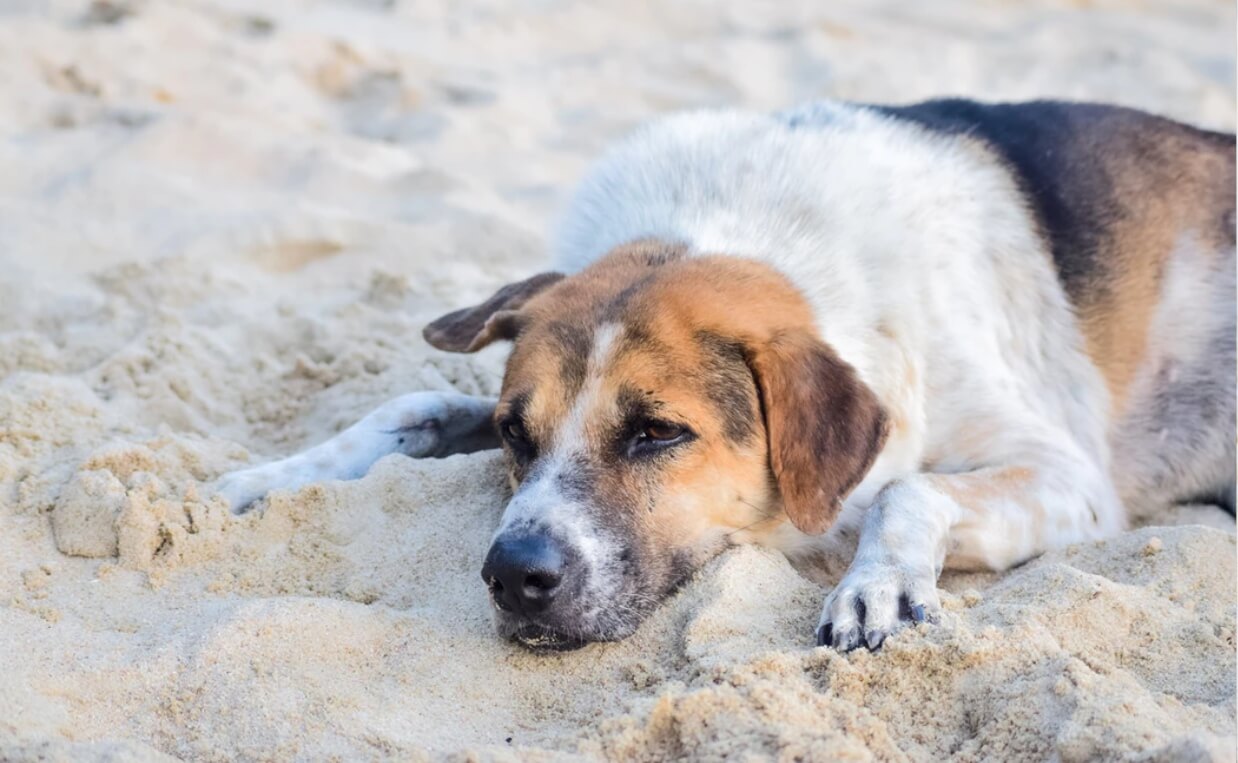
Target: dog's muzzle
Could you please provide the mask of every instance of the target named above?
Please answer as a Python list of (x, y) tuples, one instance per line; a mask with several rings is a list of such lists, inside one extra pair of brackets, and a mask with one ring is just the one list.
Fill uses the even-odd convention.
[(511, 639), (530, 649), (560, 651), (582, 647), (587, 642), (567, 635), (553, 625), (564, 616), (580, 584), (575, 554), (550, 533), (526, 532), (500, 535), (493, 543), (484, 562), (481, 573), (500, 619), (508, 624)]

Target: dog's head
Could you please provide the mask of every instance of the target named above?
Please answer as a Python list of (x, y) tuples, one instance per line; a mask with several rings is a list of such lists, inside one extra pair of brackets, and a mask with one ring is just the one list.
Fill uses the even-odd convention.
[(481, 305), (446, 315), (425, 328), (427, 341), (444, 350), (473, 352), (496, 340), (513, 340), (495, 420), (506, 453), (513, 493), (483, 567), (501, 634), (535, 648), (562, 648), (628, 636), (654, 606), (741, 530), (789, 521), (805, 533), (821, 533), (831, 524), (845, 495), (860, 481), (881, 449), (887, 428), (880, 404), (854, 371), (818, 338), (809, 306), (792, 284), (766, 265), (728, 257), (683, 257), (676, 247), (642, 243), (620, 248), (574, 277), (545, 274), (505, 287)]

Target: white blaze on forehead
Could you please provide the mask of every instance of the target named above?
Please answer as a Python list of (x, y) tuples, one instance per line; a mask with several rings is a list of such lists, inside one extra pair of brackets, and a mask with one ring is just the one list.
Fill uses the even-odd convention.
[(577, 456), (587, 447), (586, 427), (589, 411), (599, 400), (606, 367), (612, 356), (622, 328), (618, 323), (606, 323), (597, 329), (586, 366), (585, 379), (566, 417), (556, 432), (544, 460), (520, 486), (506, 510), (497, 535), (522, 524), (538, 525), (553, 531), (587, 557), (597, 553), (598, 538), (586, 511), (574, 497), (562, 494), (560, 478), (578, 468)]
[(585, 379), (569, 412), (556, 433), (552, 452), (554, 461), (559, 462), (568, 459), (586, 447), (585, 431), (589, 412), (599, 399), (606, 368), (612, 357), (617, 339), (622, 329), (618, 323), (605, 323), (597, 329), (586, 366)]

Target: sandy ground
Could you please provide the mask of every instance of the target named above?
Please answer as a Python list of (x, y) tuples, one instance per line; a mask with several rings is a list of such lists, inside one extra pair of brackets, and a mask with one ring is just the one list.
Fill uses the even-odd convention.
[(0, 679), (0, 760), (70, 760), (416, 758), (462, 753), (483, 759), (781, 757), (785, 759), (1233, 760), (1235, 743), (1235, 548), (1232, 519), (1208, 507), (1165, 514), (1164, 525), (1048, 555), (1004, 576), (947, 576), (945, 623), (892, 638), (881, 653), (843, 656), (808, 646), (824, 588), (761, 549), (736, 548), (713, 563), (628, 641), (549, 658), (529, 655), (494, 639), (477, 569), (505, 495), (494, 453), (425, 462), (390, 457), (363, 480), (276, 495), (264, 511), (234, 519), (205, 486), (222, 472), (325, 439), (387, 398), (416, 388), (495, 392), (503, 350), (456, 358), (427, 349), (418, 332), (424, 321), (537, 268), (554, 209), (593, 152), (643, 118), (675, 108), (726, 104), (773, 108), (821, 95), (897, 102), (946, 93), (1009, 99), (1047, 95), (1116, 101), (1231, 130), (1235, 119), (1233, 5), (1221, 2), (834, 2), (828, 3), (490, 2), (49, 2), (0, 0)]

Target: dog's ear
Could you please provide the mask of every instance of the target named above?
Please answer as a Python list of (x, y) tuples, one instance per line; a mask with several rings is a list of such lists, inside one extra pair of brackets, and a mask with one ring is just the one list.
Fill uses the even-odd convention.
[(797, 529), (810, 534), (819, 534), (828, 529), (841, 509), (841, 502), (867, 473), (883, 446), (887, 435), (887, 418), (877, 397), (859, 378), (854, 368), (838, 357), (830, 347), (806, 331), (780, 332), (762, 346), (750, 348), (749, 363), (759, 387), (768, 440), (770, 464), (779, 488), (786, 514)]
[(563, 274), (549, 272), (536, 275), (526, 280), (504, 286), (480, 305), (451, 312), (428, 324), (423, 331), (423, 336), (432, 346), (445, 351), (470, 353), (475, 352), (495, 341), (514, 339), (523, 324), (520, 309), (535, 295), (564, 278)]

